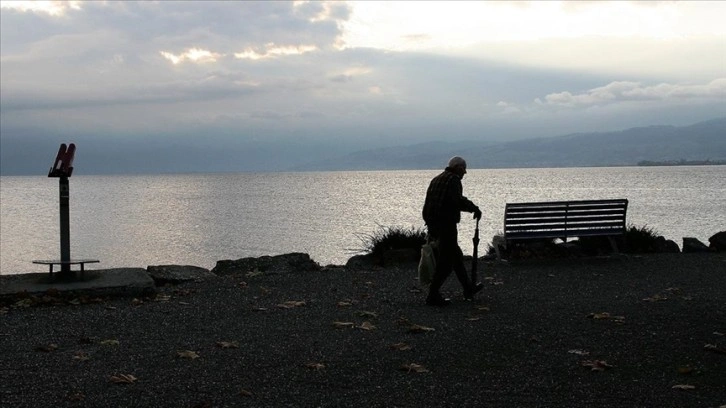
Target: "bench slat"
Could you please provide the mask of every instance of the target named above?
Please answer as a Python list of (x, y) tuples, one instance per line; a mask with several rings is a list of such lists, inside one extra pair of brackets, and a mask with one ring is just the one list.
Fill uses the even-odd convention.
[(623, 215), (606, 215), (602, 216), (569, 216), (565, 217), (561, 216), (553, 217), (534, 217), (509, 219), (506, 221), (506, 225), (520, 225), (527, 224), (550, 223), (577, 223), (584, 222), (607, 221), (620, 221), (624, 220)]
[(556, 229), (566, 231), (573, 231), (585, 229), (617, 228), (622, 229), (622, 222), (598, 222), (596, 223), (588, 223), (566, 224), (562, 223), (552, 224), (516, 225), (507, 228), (506, 233), (510, 231), (528, 231), (547, 230)]
[(623, 230), (617, 229), (605, 229), (601, 231), (593, 230), (587, 230), (581, 231), (575, 234), (567, 233), (563, 230), (541, 231), (534, 232), (530, 231), (523, 233), (507, 233), (507, 240), (541, 239), (546, 238), (562, 238), (570, 236), (575, 236), (579, 237), (586, 236), (604, 236), (621, 235)]
[(564, 205), (579, 206), (600, 205), (621, 204), (627, 205), (628, 201), (627, 199), (606, 199), (602, 200), (583, 200), (561, 201), (532, 202), (520, 203), (507, 203), (508, 206), (518, 206), (522, 207), (531, 206), (551, 206)]

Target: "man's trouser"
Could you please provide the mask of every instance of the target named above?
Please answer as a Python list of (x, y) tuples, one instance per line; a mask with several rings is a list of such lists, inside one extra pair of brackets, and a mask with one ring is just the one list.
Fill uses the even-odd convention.
[(465, 291), (471, 286), (463, 260), (463, 254), (461, 249), (458, 244), (458, 233), (456, 224), (445, 224), (443, 225), (428, 225), (428, 232), (432, 239), (436, 239), (439, 241), (436, 262), (436, 270), (429, 288), (429, 297), (440, 296), (440, 289), (450, 274), (453, 268), (457, 277)]

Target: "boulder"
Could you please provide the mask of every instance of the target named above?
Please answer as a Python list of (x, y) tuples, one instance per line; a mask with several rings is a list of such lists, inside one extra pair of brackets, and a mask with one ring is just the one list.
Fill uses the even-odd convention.
[(715, 234), (709, 238), (709, 243), (710, 243), (709, 247), (713, 250), (718, 251), (726, 251), (726, 231), (722, 231)]
[(183, 265), (160, 265), (156, 266), (147, 266), (147, 272), (158, 287), (167, 283), (176, 284), (189, 281), (200, 281), (218, 277), (216, 275), (205, 268), (195, 266)]
[(691, 253), (710, 252), (710, 248), (697, 239), (690, 237), (683, 237), (683, 253)]
[(264, 256), (256, 258), (252, 257), (243, 258), (236, 260), (219, 260), (211, 272), (217, 275), (225, 275), (252, 272), (269, 272), (282, 273), (312, 271), (318, 271), (322, 269), (320, 265), (312, 260), (308, 254), (304, 253), (291, 253), (275, 256)]
[(682, 252), (677, 244), (677, 243), (672, 240), (666, 240), (661, 252), (672, 253), (677, 253)]
[(374, 256), (371, 254), (362, 254), (360, 255), (355, 255), (349, 259), (346, 263), (345, 267), (349, 269), (369, 269), (373, 268), (376, 264)]
[(672, 240), (668, 240), (662, 236), (658, 236), (655, 240), (654, 244), (653, 252), (660, 253), (679, 253), (680, 249), (676, 243)]
[(405, 249), (399, 249), (389, 250), (384, 253), (383, 258), (383, 266), (388, 266), (404, 264), (409, 263), (415, 263), (419, 262), (420, 258), (421, 251), (416, 249), (410, 248)]

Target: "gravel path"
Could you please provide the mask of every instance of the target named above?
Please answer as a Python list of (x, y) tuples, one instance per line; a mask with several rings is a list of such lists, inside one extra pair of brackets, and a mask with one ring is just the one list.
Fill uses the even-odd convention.
[(318, 272), (244, 274), (223, 276), (210, 280), (160, 288), (156, 299), (69, 299), (24, 307), (22, 301), (0, 309), (0, 405), (10, 407), (82, 406), (87, 407), (224, 407), (228, 406), (355, 407), (723, 407), (726, 401), (726, 254), (666, 254), (500, 264), (479, 262), (485, 288), (473, 302), (464, 302), (453, 274), (444, 289), (455, 301), (449, 308), (428, 308), (415, 280), (415, 266), (357, 271), (331, 267)]

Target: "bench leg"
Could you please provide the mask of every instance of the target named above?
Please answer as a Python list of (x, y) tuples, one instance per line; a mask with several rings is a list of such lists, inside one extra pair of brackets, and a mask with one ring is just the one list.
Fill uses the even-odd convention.
[(607, 237), (609, 241), (613, 251), (613, 253), (618, 254), (619, 252), (616, 241), (615, 241), (614, 237), (610, 236)]

